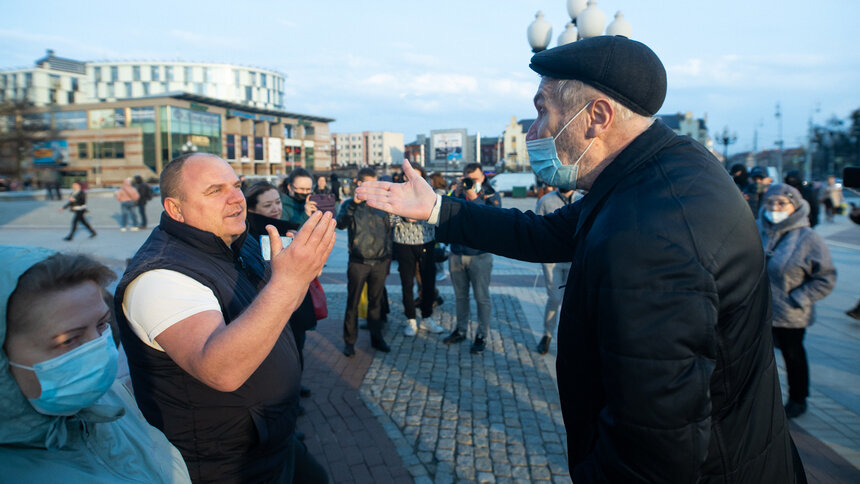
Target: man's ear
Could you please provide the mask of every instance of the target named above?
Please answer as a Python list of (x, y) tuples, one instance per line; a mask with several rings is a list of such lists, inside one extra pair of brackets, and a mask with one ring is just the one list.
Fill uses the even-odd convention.
[(164, 209), (168, 216), (176, 221), (184, 223), (184, 217), (182, 216), (181, 209), (180, 201), (175, 198), (169, 197), (164, 200)]
[(614, 119), (614, 109), (607, 99), (603, 98), (599, 98), (593, 101), (592, 106), (589, 112), (591, 119), (591, 123), (586, 133), (588, 138), (598, 137), (609, 129)]

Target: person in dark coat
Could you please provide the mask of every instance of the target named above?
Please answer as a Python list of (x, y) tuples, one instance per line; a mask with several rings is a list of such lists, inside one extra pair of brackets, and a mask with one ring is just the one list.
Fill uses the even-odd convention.
[(140, 175), (135, 175), (134, 180), (134, 188), (138, 191), (139, 197), (137, 201), (137, 206), (141, 220), (139, 228), (144, 229), (147, 227), (148, 223), (146, 215), (146, 209), (145, 209), (147, 202), (153, 198), (153, 191), (147, 182), (146, 183)]
[(90, 238), (94, 238), (97, 234), (87, 221), (85, 215), (87, 211), (86, 200), (86, 194), (80, 183), (74, 182), (72, 185), (73, 192), (70, 196), (67, 203), (58, 211), (68, 208), (73, 214), (70, 233), (63, 239), (67, 241), (72, 241), (79, 222), (90, 232)]
[(814, 228), (818, 223), (818, 218), (820, 210), (819, 195), (813, 184), (805, 180), (801, 172), (797, 170), (790, 170), (784, 177), (784, 183), (797, 189), (801, 194), (803, 198), (809, 205), (809, 209), (807, 218), (809, 222), (809, 227)]
[(437, 223), (437, 240), (463, 244), (529, 262), (572, 262), (565, 290), (558, 332), (557, 379), (568, 444), (570, 474), (573, 482), (691, 482), (792, 483), (805, 480), (801, 461), (793, 447), (782, 403), (771, 335), (771, 302), (764, 256), (752, 213), (720, 163), (698, 142), (674, 132), (654, 117), (666, 94), (666, 75), (662, 63), (646, 45), (620, 36), (600, 36), (564, 45), (535, 54), (530, 67), (543, 77), (535, 101), (538, 115), (526, 138), (531, 166), (541, 180), (561, 188), (588, 190), (582, 199), (546, 216), (473, 204), (438, 195), (405, 163), (408, 184), (369, 183), (359, 188), (357, 196), (372, 206), (403, 216)]

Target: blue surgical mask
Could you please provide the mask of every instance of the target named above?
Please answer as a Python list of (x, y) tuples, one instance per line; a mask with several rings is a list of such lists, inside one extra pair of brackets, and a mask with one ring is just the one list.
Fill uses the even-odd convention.
[(110, 329), (106, 329), (101, 336), (57, 357), (36, 364), (31, 367), (24, 366), (10, 361), (9, 365), (35, 372), (41, 386), (41, 395), (37, 398), (27, 399), (37, 412), (47, 415), (73, 415), (82, 409), (90, 407), (109, 389), (116, 377), (118, 353)]
[(777, 211), (764, 211), (765, 218), (775, 225), (780, 223), (787, 219), (791, 215), (787, 212)]
[(526, 145), (530, 163), (533, 171), (541, 181), (564, 190), (575, 189), (578, 176), (578, 167), (581, 160), (593, 144), (595, 137), (591, 140), (586, 148), (571, 166), (562, 164), (558, 156), (555, 141), (561, 134), (591, 103), (590, 101), (572, 117), (554, 137), (550, 137), (527, 141)]

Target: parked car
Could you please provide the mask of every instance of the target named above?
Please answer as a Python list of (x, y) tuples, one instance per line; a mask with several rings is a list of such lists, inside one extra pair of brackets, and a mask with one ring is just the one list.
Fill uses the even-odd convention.
[(495, 175), (489, 182), (492, 187), (497, 191), (506, 195), (511, 195), (514, 187), (524, 187), (528, 191), (533, 191), (535, 187), (536, 183), (535, 175), (530, 172), (519, 172), (515, 173), (503, 173)]

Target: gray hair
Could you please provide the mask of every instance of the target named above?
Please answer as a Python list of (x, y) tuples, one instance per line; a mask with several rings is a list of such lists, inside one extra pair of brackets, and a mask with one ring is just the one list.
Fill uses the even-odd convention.
[(562, 104), (572, 110), (574, 109), (578, 110), (588, 102), (604, 95), (608, 100), (615, 113), (615, 117), (620, 121), (627, 121), (641, 116), (620, 103), (610, 96), (578, 80), (570, 79), (554, 79), (555, 83), (554, 95)]

